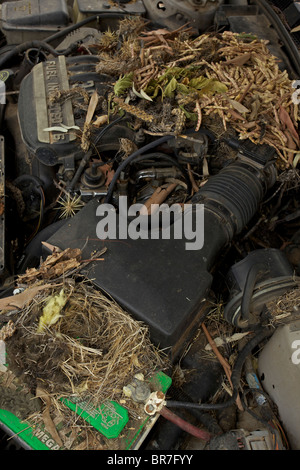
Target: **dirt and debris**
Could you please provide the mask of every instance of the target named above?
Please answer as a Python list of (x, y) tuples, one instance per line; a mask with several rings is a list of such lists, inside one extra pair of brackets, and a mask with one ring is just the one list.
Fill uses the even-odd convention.
[[(147, 326), (131, 318), (113, 299), (101, 292), (88, 280), (74, 272), (81, 260), (81, 251), (69, 249), (52, 253), (38, 268), (29, 270), (19, 278), (17, 284), (22, 287), (27, 282), (27, 288), (22, 292), (14, 295), (15, 301), (1, 304), (1, 316), (8, 320), (1, 329), (1, 339), (5, 340), (8, 368), (8, 372), (1, 373), (2, 381), (10, 374), (27, 391), (19, 394), (20, 388), (13, 394), (10, 386), (2, 395), (1, 409), (21, 410), (19, 414), (22, 418), (29, 418), (37, 422), (42, 421), (52, 436), (55, 430), (51, 416), (57, 409), (71, 417), (71, 411), (62, 404), (61, 398), (79, 397), (83, 400), (86, 396), (96, 407), (109, 400), (114, 400), (124, 403), (123, 387), (138, 373), (148, 379), (155, 372), (169, 367), (169, 360), (166, 354), (152, 345)], [(136, 412), (136, 404), (128, 399), (128, 410), (134, 417)], [(26, 408), (28, 393), (36, 404)], [(78, 419), (73, 414), (73, 420), (76, 425)], [(54, 441), (58, 442), (61, 437), (57, 436)], [(22, 298), (27, 291), (26, 301)], [(21, 296), (21, 301), (16, 300)]]
[(298, 287), (285, 293), (267, 304), (268, 311), (271, 313), (273, 323), (282, 324), (292, 321), (299, 318), (300, 310), (300, 287)]
[(29, 388), (10, 371), (6, 371), (5, 373), (0, 373), (0, 408), (11, 412), (18, 418), (22, 420), (26, 419), (29, 415), (40, 412), (41, 408), (41, 403), (35, 399), (35, 395), (30, 392)]

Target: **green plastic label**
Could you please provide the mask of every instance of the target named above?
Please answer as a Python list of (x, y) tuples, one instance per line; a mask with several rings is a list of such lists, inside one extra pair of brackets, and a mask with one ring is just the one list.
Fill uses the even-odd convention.
[[(139, 422), (134, 422), (130, 421), (130, 425), (124, 430), (125, 426), (129, 421), (129, 416), (127, 410), (116, 402), (112, 401), (108, 401), (96, 408), (88, 398), (84, 400), (82, 398), (72, 399), (62, 399), (65, 405), (85, 420), (98, 431), (108, 439), (119, 438), (121, 443), (120, 449), (132, 449), (140, 439), (144, 428), (150, 420), (149, 415)], [(26, 421), (19, 420), (15, 415), (8, 411), (0, 409), (0, 422), (7, 426), (13, 436), (17, 436), (27, 444), (31, 448), (35, 450), (62, 450), (63, 448), (58, 445), (42, 425), (33, 425)], [(162, 372), (157, 372), (149, 381), (152, 389), (166, 393), (172, 382), (171, 378)], [(63, 428), (63, 422), (58, 426)], [(121, 433), (124, 429), (123, 435), (121, 438)]]
[(96, 408), (88, 401), (77, 400), (76, 402), (66, 399), (62, 401), (78, 415), (84, 419), (107, 438), (117, 438), (127, 423), (128, 421), (128, 414), (127, 410), (117, 403), (113, 401), (106, 402)]
[(40, 427), (36, 427), (25, 421), (19, 420), (15, 415), (10, 412), (6, 410), (0, 409), (0, 421), (8, 427), (12, 433), (12, 437), (17, 436), (26, 443), (30, 447), (35, 450), (59, 450), (60, 448), (58, 444), (54, 441), (50, 434)]

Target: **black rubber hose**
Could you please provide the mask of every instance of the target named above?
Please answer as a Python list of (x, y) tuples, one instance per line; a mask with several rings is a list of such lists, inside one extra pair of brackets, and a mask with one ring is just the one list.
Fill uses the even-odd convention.
[(265, 268), (263, 265), (258, 263), (251, 266), (248, 272), (246, 279), (242, 297), (241, 306), (241, 316), (242, 320), (249, 320), (251, 299), (252, 299), (254, 289), (259, 275)]
[(263, 328), (246, 344), (240, 352), (237, 359), (232, 372), (231, 379), (233, 387), (233, 392), (231, 398), (227, 402), (214, 404), (206, 403), (181, 402), (179, 401), (167, 401), (165, 405), (169, 408), (182, 408), (192, 410), (218, 410), (222, 409), (227, 408), (235, 403), (238, 393), (238, 389), (242, 373), (243, 366), (246, 359), (255, 347), (259, 345), (258, 344), (273, 333), (267, 328)]
[(66, 50), (62, 51), (58, 51), (44, 41), (35, 40), (31, 41), (28, 41), (16, 46), (0, 58), (0, 69), (5, 65), (7, 61), (8, 61), (14, 57), (27, 51), (28, 49), (35, 48), (43, 50), (51, 54), (56, 57), (60, 55), (67, 55), (73, 52), (78, 48), (78, 44), (76, 43), (71, 44)]
[(64, 38), (66, 36), (70, 33), (78, 29), (87, 24), (95, 21), (99, 22), (99, 19), (110, 18), (124, 18), (125, 15), (128, 15), (128, 12), (105, 12), (107, 13), (103, 13), (91, 16), (84, 19), (77, 23), (71, 25), (44, 39), (45, 42), (50, 43), (57, 40), (58, 39)]
[(92, 143), (93, 143), (93, 146), (97, 146), (102, 137), (106, 134), (108, 130), (116, 124), (123, 120), (128, 116), (125, 115), (117, 117), (114, 121), (113, 121), (108, 124), (96, 134), (95, 138)]
[[(191, 410), (186, 410), (187, 413), (195, 418), (204, 425), (209, 432), (213, 434), (222, 434), (222, 429), (219, 425), (215, 417), (211, 414), (202, 410), (197, 410), (193, 409), (191, 414)], [(173, 396), (175, 395), (176, 399), (182, 401), (186, 401), (190, 398), (184, 390), (180, 389), (176, 389), (175, 387), (171, 386), (168, 391), (169, 394)]]
[(21, 184), (29, 181), (33, 183), (34, 184), (36, 188), (42, 187), (43, 189), (43, 184), (42, 180), (38, 177), (33, 175), (28, 174), (24, 174), (16, 178), (13, 183), (14, 185), (18, 186), (18, 184)]
[(69, 191), (73, 190), (73, 189), (75, 185), (79, 179), (86, 165), (89, 161), (92, 154), (92, 151), (90, 150), (85, 154), (81, 160), (77, 170), (72, 180), (68, 186), (67, 188)]
[(127, 165), (131, 163), (134, 159), (142, 154), (147, 152), (155, 147), (175, 138), (174, 135), (166, 135), (140, 148), (125, 159), (117, 169), (111, 182), (109, 186), (107, 194), (105, 199), (105, 203), (109, 202), (112, 196), (115, 185), (122, 171), (124, 171)]

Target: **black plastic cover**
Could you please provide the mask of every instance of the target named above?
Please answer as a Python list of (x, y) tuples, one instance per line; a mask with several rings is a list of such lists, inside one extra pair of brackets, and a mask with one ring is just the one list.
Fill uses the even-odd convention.
[[(104, 256), (104, 261), (95, 261), (85, 270), (88, 277), (99, 287), (109, 294), (136, 319), (148, 325), (152, 341), (163, 348), (172, 347), (185, 336), (194, 322), (200, 310), (201, 303), (205, 300), (211, 285), (212, 277), (206, 270), (206, 251), (210, 246), (198, 251), (190, 251), (185, 249), (186, 240), (155, 240), (151, 239), (101, 240), (96, 237), (96, 226), (100, 219), (95, 213), (99, 203), (97, 199), (93, 199), (74, 217), (67, 222), (48, 242), (63, 249), (70, 247), (83, 249), (83, 259), (90, 259), (91, 255), (107, 246), (107, 251)], [(216, 231), (216, 226), (211, 226), (211, 230)], [(194, 325), (193, 334), (197, 331)]]
[(51, 0), (51, 2), (43, 0), (19, 0), (21, 1), (4, 2), (2, 6), (2, 20), (5, 26), (11, 28), (13, 27), (28, 26), (32, 27), (45, 25), (64, 26), (68, 25), (69, 18), (68, 9), (65, 0)]

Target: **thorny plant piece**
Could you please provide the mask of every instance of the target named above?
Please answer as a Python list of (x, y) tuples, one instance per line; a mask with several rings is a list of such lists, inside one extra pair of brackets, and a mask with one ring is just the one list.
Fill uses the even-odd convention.
[(59, 205), (58, 210), (60, 210), (60, 218), (64, 219), (72, 217), (84, 206), (84, 204), (81, 199), (81, 197), (76, 195), (72, 196), (68, 193), (64, 196), (60, 196), (57, 201)]

